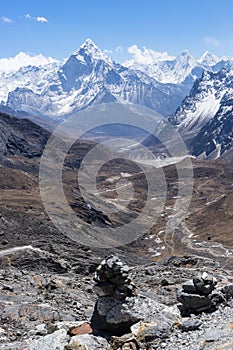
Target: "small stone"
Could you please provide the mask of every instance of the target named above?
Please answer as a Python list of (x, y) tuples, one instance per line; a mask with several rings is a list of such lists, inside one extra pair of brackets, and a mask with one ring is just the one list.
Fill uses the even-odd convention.
[(164, 279), (161, 280), (161, 285), (164, 286), (168, 286), (170, 284), (168, 280), (164, 278)]
[(0, 336), (7, 334), (6, 333), (6, 332), (1, 326), (0, 328)]
[(222, 288), (221, 287), (221, 292), (223, 293), (227, 300), (228, 300), (233, 297), (233, 284), (228, 284), (230, 285), (227, 285)]
[(138, 331), (136, 340), (141, 343), (145, 343), (150, 342), (158, 338), (162, 339), (168, 337), (171, 328), (170, 325), (165, 322), (156, 323), (154, 322), (148, 323), (142, 322), (141, 326)]
[(193, 283), (197, 290), (201, 290), (204, 286), (205, 284), (203, 279), (201, 278), (203, 277), (197, 276), (193, 278)]
[(68, 345), (65, 346), (65, 350), (107, 350), (109, 349), (109, 345), (106, 339), (99, 337), (87, 334), (82, 334), (84, 335), (77, 335), (71, 338), (71, 340)]
[(191, 331), (199, 329), (200, 325), (201, 327), (202, 322), (200, 320), (186, 319), (188, 320), (184, 320), (181, 326), (181, 330), (185, 332)]
[(13, 292), (14, 290), (14, 288), (12, 286), (8, 285), (4, 285), (6, 284), (2, 285), (2, 290), (10, 291)]
[(35, 333), (38, 335), (46, 335), (47, 333), (47, 325), (45, 324), (40, 324), (36, 326), (35, 329)]
[(148, 275), (152, 276), (156, 273), (154, 273), (154, 269), (150, 267), (145, 270), (145, 274)]
[(93, 332), (93, 329), (92, 329), (90, 324), (88, 322), (84, 322), (84, 323), (77, 327), (73, 327), (68, 331), (70, 332), (68, 332), (70, 336), (73, 336), (85, 334), (89, 334)]

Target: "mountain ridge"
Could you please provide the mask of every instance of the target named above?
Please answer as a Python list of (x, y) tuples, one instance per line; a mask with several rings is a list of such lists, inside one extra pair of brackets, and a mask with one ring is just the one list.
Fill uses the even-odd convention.
[(174, 115), (169, 118), (170, 122), (175, 125), (178, 130), (184, 138), (191, 137), (190, 149), (192, 154), (196, 156), (203, 155), (207, 157), (218, 158), (231, 149), (233, 145), (232, 140), (233, 139), (232, 132), (233, 128), (232, 121), (233, 111), (232, 107), (233, 93), (233, 70), (229, 71), (223, 68), (218, 73), (208, 72), (204, 72), (201, 78), (196, 80), (188, 96), (184, 100)]
[[(18, 112), (23, 111), (38, 117), (62, 119), (69, 115), (94, 104), (108, 101), (130, 102), (142, 105), (155, 110), (165, 116), (173, 113), (188, 94), (195, 80), (200, 77), (206, 66), (201, 64), (204, 60), (209, 60), (211, 64), (225, 66), (226, 62), (206, 52), (199, 61), (195, 59), (187, 49), (176, 58), (171, 57), (167, 60), (158, 59), (155, 66), (127, 67), (123, 64), (117, 63), (98, 47), (91, 39), (87, 39), (64, 63), (57, 61), (40, 66), (31, 66), (21, 67), (18, 71), (7, 74), (0, 71), (0, 82), (3, 88), (0, 95), (2, 106), (6, 106)], [(226, 65), (231, 66), (232, 62), (228, 60)]]

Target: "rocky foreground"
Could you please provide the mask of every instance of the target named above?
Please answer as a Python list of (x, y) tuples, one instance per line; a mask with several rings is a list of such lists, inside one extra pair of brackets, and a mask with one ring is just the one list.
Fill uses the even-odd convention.
[(90, 263), (89, 267), (81, 268), (81, 259), (79, 268), (67, 269), (67, 262), (50, 257), (51, 270), (36, 266), (27, 265), (27, 262), (44, 261), (48, 264), (42, 251), (28, 247), (25, 251), (6, 252), (1, 258), (0, 285), (0, 320), (0, 349), (23, 350), (108, 350), (143, 350), (164, 349), (175, 350), (188, 348), (192, 350), (211, 349), (233, 349), (233, 282), (232, 272), (218, 262), (206, 258), (186, 257), (169, 257), (162, 261), (144, 265), (129, 266), (113, 255), (96, 264)]

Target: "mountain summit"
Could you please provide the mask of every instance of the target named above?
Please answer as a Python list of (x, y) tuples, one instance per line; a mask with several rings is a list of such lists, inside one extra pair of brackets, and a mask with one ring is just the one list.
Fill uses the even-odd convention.
[(49, 65), (41, 67), (28, 67), (4, 78), (4, 86), (11, 86), (10, 90), (2, 96), (4, 101), (4, 105), (18, 112), (23, 111), (38, 117), (60, 119), (64, 119), (71, 114), (93, 105), (116, 101), (123, 102), (129, 102), (147, 107), (155, 110), (164, 115), (170, 114), (175, 110), (187, 93), (186, 87), (178, 86), (170, 84), (162, 84), (149, 75), (143, 72), (128, 68), (116, 63), (97, 47), (97, 46), (91, 39), (87, 39), (63, 64), (57, 64), (56, 67)]
[(80, 48), (73, 53), (72, 56), (74, 56), (82, 61), (85, 60), (85, 57), (89, 57), (92, 60), (102, 60), (107, 62), (110, 64), (112, 63), (112, 59), (99, 49), (99, 47), (90, 39), (86, 39), (86, 40), (80, 47)]
[(213, 54), (208, 51), (206, 51), (198, 60), (199, 63), (205, 66), (213, 66), (218, 63), (221, 59), (221, 58)]

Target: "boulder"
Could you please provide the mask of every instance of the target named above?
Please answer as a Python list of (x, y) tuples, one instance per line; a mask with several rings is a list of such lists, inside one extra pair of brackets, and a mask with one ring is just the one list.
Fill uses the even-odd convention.
[(195, 311), (197, 313), (203, 312), (203, 311), (207, 312), (212, 310), (214, 305), (212, 303), (210, 299), (206, 296), (205, 295), (193, 294), (186, 293), (182, 290), (177, 293), (177, 299), (184, 305), (185, 309), (186, 310), (190, 310), (190, 312), (191, 314), (191, 311)]
[(28, 346), (27, 350), (64, 350), (64, 347), (68, 344), (69, 338), (67, 334), (66, 330), (62, 329), (57, 331), (53, 333), (45, 336), (40, 339), (34, 341), (30, 344), (28, 344)]
[(99, 298), (95, 306), (95, 310), (92, 319), (92, 328), (96, 330), (108, 332), (117, 335), (121, 335), (129, 332), (131, 326), (136, 323), (142, 320), (148, 322), (155, 322), (165, 328), (170, 328), (175, 324), (180, 322), (180, 311), (175, 307), (169, 307), (145, 296), (138, 296), (136, 297), (131, 297), (127, 298), (123, 301), (107, 297), (103, 298)]

